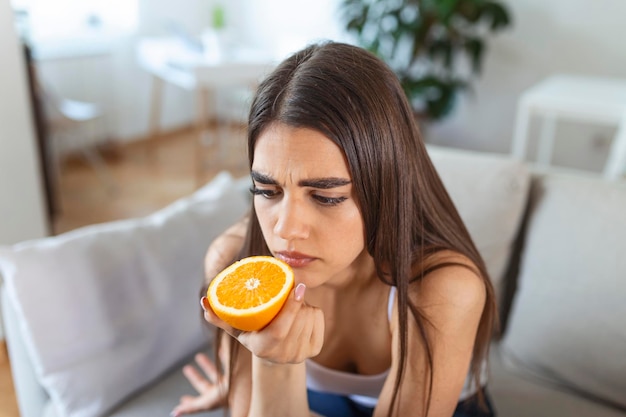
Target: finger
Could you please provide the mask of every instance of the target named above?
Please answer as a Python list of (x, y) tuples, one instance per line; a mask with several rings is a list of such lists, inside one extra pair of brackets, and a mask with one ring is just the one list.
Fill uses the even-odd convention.
[[(291, 338), (297, 340), (296, 346), (297, 346), (292, 359), (293, 363), (299, 363), (305, 359), (318, 355), (323, 345), (325, 328), (324, 314), (321, 309), (309, 305), (304, 302), (304, 295), (306, 288), (303, 283), (301, 286), (297, 286), (294, 291), (293, 304), (301, 303), (300, 309), (298, 310), (290, 329), (289, 333)], [(298, 306), (294, 307), (287, 307), (296, 310)]]
[(196, 397), (189, 395), (183, 395), (180, 399), (180, 403), (184, 405), (188, 405), (193, 403)]
[(303, 301), (306, 290), (306, 286), (304, 283), (300, 283), (295, 287), (294, 292), (294, 299), (297, 301)]
[(303, 284), (298, 284), (298, 286), (294, 289), (277, 315), (267, 326), (258, 332), (242, 333), (238, 338), (239, 342), (256, 355), (268, 359), (278, 350), (284, 350), (283, 341), (299, 339), (303, 329), (306, 325), (306, 319), (301, 316), (299, 318), (299, 313), (304, 304), (304, 293), (307, 287)]
[(198, 353), (195, 357), (196, 362), (200, 368), (205, 374), (211, 382), (216, 383), (219, 378), (219, 373), (213, 361), (210, 360), (206, 355), (202, 353)]
[(197, 369), (191, 365), (187, 365), (183, 367), (183, 373), (184, 375), (193, 387), (198, 393), (202, 393), (212, 384), (207, 379), (203, 377)]
[[(170, 413), (170, 417), (178, 417), (187, 414), (195, 413), (196, 409), (194, 402), (195, 397), (190, 396), (186, 395), (181, 397), (179, 403)], [(199, 411), (201, 410), (196, 410)]]
[(201, 305), (204, 311), (204, 317), (206, 321), (213, 325), (222, 329), (227, 333), (236, 338), (242, 333), (242, 331), (234, 328), (227, 323), (222, 320), (216, 315), (212, 309), (208, 300), (206, 297), (201, 297)]
[(290, 332), (292, 337), (297, 341), (295, 345), (294, 355), (291, 360), (291, 363), (299, 363), (307, 359), (318, 355), (323, 345), (325, 324), (323, 312), (319, 309), (305, 304), (298, 314), (298, 316), (292, 325)]
[(178, 417), (183, 415), (188, 414), (196, 413), (201, 411), (205, 411), (204, 404), (200, 403), (200, 397), (194, 397), (186, 395), (181, 398), (179, 404), (171, 411), (170, 416), (173, 417)]
[(299, 312), (305, 303), (304, 302), (304, 297), (306, 290), (306, 286), (304, 283), (300, 283), (294, 288), (290, 297), (288, 297), (285, 303), (280, 311), (273, 321), (267, 326), (268, 330), (277, 331), (281, 332), (281, 329), (285, 331), (292, 328)]

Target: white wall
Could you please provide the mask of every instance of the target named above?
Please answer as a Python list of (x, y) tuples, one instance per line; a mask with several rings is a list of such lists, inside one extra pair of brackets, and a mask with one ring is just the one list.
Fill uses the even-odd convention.
[[(626, 14), (626, 3), (622, 0), (502, 0), (510, 9), (513, 20), (513, 26), (489, 40), (483, 72), (473, 86), (473, 92), (461, 96), (457, 107), (451, 117), (429, 128), (429, 140), (440, 145), (495, 152), (508, 153), (510, 149), (517, 99), (522, 91), (551, 74), (561, 72), (595, 76), (618, 77), (626, 79), (626, 59), (623, 42), (626, 37), (626, 26), (623, 18)], [(243, 17), (245, 25), (241, 29), (242, 36), (262, 46), (273, 45), (286, 50), (293, 50), (310, 40), (325, 38), (348, 41), (339, 18), (338, 7), (340, 0), (301, 1), (270, 0), (262, 2), (241, 0), (246, 5)], [(599, 171), (603, 168), (614, 129), (573, 123), (560, 123), (558, 127), (554, 160), (556, 164)], [(538, 122), (532, 125), (531, 134), (536, 134)], [(530, 154), (534, 156), (535, 147), (531, 145)]]
[[(343, 35), (339, 22), (335, 19), (338, 0), (320, 0), (315, 2), (287, 0), (269, 0), (261, 2), (254, 0), (209, 0), (201, 2), (194, 0), (184, 0), (174, 3), (168, 0), (139, 0), (137, 31), (109, 41), (107, 48), (95, 48), (97, 53), (59, 59), (45, 59), (38, 63), (41, 75), (57, 88), (58, 93), (70, 98), (100, 102), (106, 110), (106, 130), (103, 134), (122, 141), (132, 140), (147, 135), (151, 87), (151, 78), (137, 64), (135, 44), (141, 36), (157, 36), (167, 34), (168, 25), (175, 22), (184, 27), (191, 36), (197, 36), (209, 25), (212, 6), (221, 3), (225, 9), (227, 36), (231, 43), (254, 47), (281, 57), (317, 39), (340, 39)], [(165, 85), (163, 93), (162, 126), (166, 130), (190, 124), (195, 118), (195, 98), (192, 92), (170, 85)], [(220, 114), (243, 117), (246, 113), (246, 108), (225, 109), (222, 102)], [(238, 96), (233, 101), (245, 107), (245, 101)], [(90, 49), (80, 46), (84, 52)]]
[[(125, 44), (116, 49), (113, 66), (115, 103), (112, 113), (114, 135), (123, 140), (141, 137), (147, 134), (151, 85), (150, 78), (136, 64), (134, 43), (140, 36), (156, 36), (165, 34), (168, 23), (173, 21), (183, 25), (192, 36), (197, 36), (209, 25), (211, 8), (219, 3), (225, 8), (226, 34), (231, 43), (254, 47), (280, 57), (301, 47), (312, 40), (341, 37), (342, 32), (335, 18), (338, 0), (320, 0), (313, 2), (302, 0), (208, 0), (204, 3), (193, 0), (183, 0), (174, 4), (168, 0), (139, 0), (139, 27), (136, 35)], [(162, 125), (166, 130), (191, 123), (195, 116), (195, 101), (194, 94), (166, 84), (163, 93)], [(218, 110), (221, 115), (233, 117), (246, 116), (247, 108), (224, 108), (233, 103), (246, 107), (246, 101), (237, 95), (234, 100), (226, 97)]]
[[(473, 86), (473, 93), (462, 95), (454, 115), (429, 129), (430, 141), (446, 146), (506, 153), (510, 148), (517, 99), (523, 90), (553, 73), (560, 72), (626, 78), (626, 54), (622, 53), (626, 30), (622, 17), (626, 15), (626, 3), (622, 0), (504, 0), (511, 10), (514, 26), (490, 39), (482, 73)], [(168, 0), (139, 0), (139, 28), (135, 35), (121, 39), (111, 58), (110, 77), (96, 77), (100, 88), (110, 95), (109, 127), (113, 136), (123, 140), (130, 140), (147, 134), (150, 79), (135, 63), (134, 42), (138, 36), (164, 34), (167, 21), (176, 21), (184, 25), (192, 35), (197, 35), (209, 23), (211, 6), (220, 2), (225, 6), (230, 36), (237, 41), (263, 49), (271, 49), (281, 57), (313, 40), (324, 39), (347, 40), (337, 8), (341, 0), (321, 0), (313, 2), (306, 0), (209, 0), (202, 2), (190, 0), (174, 3)], [(559, 124), (554, 158), (557, 164), (596, 170), (602, 169), (614, 131), (610, 128), (567, 123)], [(194, 99), (191, 93), (166, 85), (164, 96), (163, 124), (166, 129), (191, 123), (194, 116)], [(534, 123), (530, 133), (536, 133), (538, 123)]]
[[(563, 73), (626, 78), (626, 56), (623, 42), (626, 37), (626, 26), (623, 18), (626, 14), (626, 2), (619, 0), (507, 0), (514, 20), (512, 28), (494, 37), (487, 51), (483, 73), (474, 87), (475, 94), (464, 96), (454, 116), (430, 130), (432, 141), (442, 145), (497, 152), (509, 152), (511, 143), (517, 99), (521, 92), (533, 84), (554, 73)], [(610, 140), (615, 131), (611, 128), (592, 126), (574, 123), (558, 123), (554, 162), (561, 165), (600, 171), (605, 163)], [(538, 121), (534, 121), (531, 132), (536, 138)]]
[(2, 75), (0, 79), (0, 150), (0, 244), (11, 244), (22, 240), (44, 236), (46, 232), (46, 225), (42, 187), (40, 180), (40, 169), (37, 158), (36, 145), (23, 58), (13, 27), (11, 10), (7, 1), (0, 1), (0, 58), (2, 62)]
[[(8, 1), (0, 0), (0, 62), (2, 62), (2, 76), (0, 76), (0, 245), (11, 244), (24, 240), (46, 236), (46, 224), (43, 197), (36, 152), (34, 133), (27, 93), (27, 82), (25, 77), (24, 64), (16, 36), (13, 30), (12, 14)], [(0, 316), (0, 339), (4, 339)]]
[(246, 42), (260, 48), (272, 50), (280, 57), (284, 57), (289, 53), (294, 52), (312, 41), (329, 39), (338, 40), (347, 40), (347, 36), (339, 19), (339, 10), (340, 0), (318, 0), (314, 1), (300, 0), (269, 0), (260, 2), (255, 0), (243, 0), (242, 9), (240, 35)]

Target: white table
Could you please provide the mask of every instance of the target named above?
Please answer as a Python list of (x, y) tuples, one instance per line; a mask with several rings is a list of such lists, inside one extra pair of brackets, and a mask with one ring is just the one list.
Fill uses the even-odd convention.
[(556, 124), (559, 119), (599, 124), (617, 127), (617, 132), (614, 138), (603, 173), (604, 177), (611, 180), (620, 178), (626, 167), (626, 80), (565, 75), (555, 75), (543, 81), (524, 92), (519, 99), (513, 141), (512, 154), (521, 159), (526, 159), (529, 126), (532, 116), (540, 116), (543, 120), (540, 136), (537, 163), (549, 166), (552, 156)]
[[(217, 90), (238, 87), (256, 88), (260, 80), (274, 68), (277, 63), (272, 58), (252, 50), (238, 49), (225, 54), (218, 60), (212, 59), (188, 47), (179, 39), (172, 37), (143, 38), (137, 44), (137, 55), (140, 66), (151, 74), (153, 78), (150, 119), (150, 133), (152, 137), (159, 137), (162, 101), (162, 89), (164, 83), (169, 83), (184, 89), (195, 92), (197, 101), (196, 116), (196, 126), (199, 137), (197, 141), (198, 147), (202, 142), (202, 137), (208, 132), (209, 118), (208, 110), (212, 94)], [(196, 180), (199, 181), (202, 170), (201, 149), (196, 149)]]

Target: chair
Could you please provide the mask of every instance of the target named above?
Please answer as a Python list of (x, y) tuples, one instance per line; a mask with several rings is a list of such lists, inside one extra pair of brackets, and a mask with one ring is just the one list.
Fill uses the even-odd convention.
[(540, 116), (543, 120), (539, 141), (538, 163), (543, 166), (548, 166), (551, 162), (557, 120), (570, 120), (611, 126), (617, 129), (603, 172), (604, 178), (611, 180), (621, 180), (626, 168), (626, 80), (557, 74), (530, 88), (521, 95), (518, 104), (515, 128), (511, 153), (524, 161), (526, 157), (530, 121), (533, 116)]
[(79, 151), (88, 163), (92, 166), (100, 180), (110, 193), (117, 189), (117, 185), (105, 162), (93, 144), (88, 140), (97, 134), (97, 124), (101, 123), (104, 113), (101, 107), (96, 103), (81, 101), (65, 98), (57, 94), (49, 87), (43, 87), (39, 81), (39, 95), (41, 99), (49, 133), (48, 137), (47, 156), (50, 162), (50, 174), (53, 179), (54, 186), (58, 187), (60, 176), (60, 162), (63, 155), (67, 150), (74, 150)]
[[(214, 111), (216, 107), (216, 92), (250, 89), (255, 89), (260, 79), (276, 65), (273, 58), (258, 54), (258, 52), (244, 48), (233, 48), (219, 61), (208, 60), (193, 45), (190, 49), (188, 40), (182, 40), (178, 36), (162, 38), (144, 38), (139, 40), (137, 47), (138, 64), (152, 75), (154, 84), (151, 94), (150, 137), (160, 137), (160, 126), (163, 86), (165, 82), (189, 91), (193, 91), (196, 97), (196, 118), (195, 125), (198, 139), (195, 143), (195, 179), (197, 188), (201, 185), (204, 166), (204, 145), (210, 145), (219, 151), (220, 143), (221, 124)], [(209, 134), (212, 123), (211, 117), (216, 117), (217, 127), (213, 135)], [(223, 157), (218, 154), (216, 158)]]

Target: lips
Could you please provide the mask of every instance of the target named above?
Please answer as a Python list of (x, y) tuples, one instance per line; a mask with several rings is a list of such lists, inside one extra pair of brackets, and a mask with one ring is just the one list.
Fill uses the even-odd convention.
[(307, 266), (317, 259), (311, 256), (297, 252), (285, 251), (282, 252), (276, 252), (275, 256), (289, 265), (293, 268), (301, 268)]

